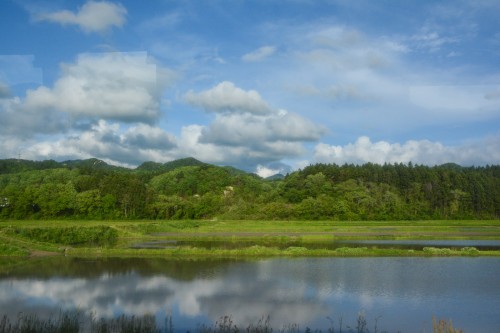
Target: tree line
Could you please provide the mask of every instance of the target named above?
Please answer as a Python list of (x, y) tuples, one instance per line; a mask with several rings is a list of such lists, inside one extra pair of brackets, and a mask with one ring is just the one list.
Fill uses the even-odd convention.
[(464, 167), (453, 164), (430, 166), (407, 164), (372, 164), (356, 165), (316, 164), (280, 177), (268, 179), (230, 167), (222, 167), (203, 163), (192, 158), (187, 158), (163, 164), (148, 161), (135, 169), (116, 167), (96, 159), (60, 162), (50, 161), (0, 160), (0, 219), (56, 219), (60, 218), (83, 219), (264, 219), (343, 220), (405, 220), (428, 219), (498, 219), (500, 215), (500, 166)]

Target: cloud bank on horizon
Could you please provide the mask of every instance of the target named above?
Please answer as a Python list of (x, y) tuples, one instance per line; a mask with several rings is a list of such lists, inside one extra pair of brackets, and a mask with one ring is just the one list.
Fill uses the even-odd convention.
[(414, 163), (432, 165), (451, 162), (466, 165), (500, 164), (500, 24), (497, 19), (500, 3), (493, 1), (377, 2), (362, 0), (346, 2), (333, 0), (309, 1), (158, 1), (144, 7), (134, 1), (62, 1), (7, 0), (0, 3), (2, 46), (0, 54), (0, 158), (51, 159), (60, 160), (96, 157), (116, 165), (135, 166), (145, 161), (165, 162), (190, 155), (207, 163), (233, 166), (265, 176), (300, 168), (313, 163)]

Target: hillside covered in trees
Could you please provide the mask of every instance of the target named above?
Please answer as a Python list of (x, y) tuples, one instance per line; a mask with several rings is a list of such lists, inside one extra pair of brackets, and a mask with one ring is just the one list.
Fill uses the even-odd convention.
[(500, 215), (500, 166), (466, 167), (450, 164), (432, 167), (408, 164), (364, 165), (345, 165), (315, 164), (285, 176), (266, 179), (234, 168), (209, 165), (192, 158), (188, 158), (166, 163), (146, 162), (134, 169), (112, 166), (96, 159), (60, 162), (52, 161), (0, 160), (0, 219), (49, 219), (60, 218), (83, 219), (262, 219), (392, 220), (439, 219), (498, 219)]

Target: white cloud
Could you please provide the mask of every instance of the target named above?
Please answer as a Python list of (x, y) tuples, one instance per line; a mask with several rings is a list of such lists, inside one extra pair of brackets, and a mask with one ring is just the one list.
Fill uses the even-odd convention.
[(164, 131), (158, 127), (154, 127), (144, 124), (140, 124), (127, 130), (123, 137), (123, 142), (128, 145), (132, 147), (136, 147), (140, 149), (152, 149), (167, 150), (176, 146), (176, 140), (174, 136)]
[(254, 169), (256, 164), (264, 165), (288, 157), (296, 157), (305, 154), (304, 143), (318, 140), (326, 132), (324, 128), (297, 114), (278, 109), (271, 108), (260, 96), (258, 92), (252, 90), (246, 91), (237, 87), (232, 82), (223, 82), (213, 88), (199, 93), (188, 92), (185, 96), (185, 100), (192, 105), (203, 107), (205, 110), (217, 112), (214, 120), (206, 126), (186, 127), (183, 136), (190, 132), (190, 139), (180, 141), (190, 145), (183, 150), (193, 152), (195, 156), (204, 156), (206, 162), (218, 163), (222, 162), (240, 166), (246, 169)]
[(93, 117), (131, 122), (137, 121), (151, 123), (158, 119), (160, 111), (160, 95), (167, 82), (173, 78), (173, 73), (161, 68), (153, 63), (146, 53), (107, 53), (103, 54), (84, 54), (79, 56), (76, 63), (62, 65), (62, 75), (54, 84), (53, 88), (42, 86), (35, 90), (28, 90), (24, 103), (26, 108), (37, 110), (55, 110), (73, 115), (77, 117)]
[(85, 33), (100, 32), (108, 31), (111, 27), (122, 27), (126, 20), (127, 9), (120, 4), (116, 4), (111, 2), (103, 1), (98, 2), (94, 1), (88, 1), (75, 13), (68, 10), (64, 10), (50, 13), (45, 13), (37, 15), (37, 19), (41, 21), (46, 21), (58, 23), (62, 25), (78, 25)]
[(261, 165), (257, 165), (255, 173), (260, 176), (260, 177), (265, 178), (279, 174), (285, 174), (289, 172), (290, 172), (290, 167), (280, 163), (275, 163), (277, 164), (271, 164), (267, 166)]
[(0, 99), (0, 116), (2, 120), (0, 123), (0, 133), (4, 135), (11, 135), (18, 138), (26, 138), (31, 137), (36, 134), (49, 134), (65, 132), (70, 126), (70, 120), (65, 114), (52, 110), (41, 111), (40, 109), (27, 107), (20, 98), (16, 97)]
[(203, 129), (200, 139), (203, 142), (210, 142), (216, 144), (234, 146), (234, 145), (257, 146), (270, 142), (281, 141), (295, 142), (304, 141), (317, 141), (325, 131), (322, 127), (315, 124), (309, 120), (296, 114), (283, 112), (273, 114), (266, 116), (258, 116), (247, 114), (238, 114), (220, 115), (208, 126)]
[(43, 141), (32, 145), (23, 152), (24, 158), (37, 159), (44, 159), (51, 158), (60, 160), (69, 159), (97, 157), (115, 165), (135, 166), (145, 161), (165, 162), (175, 158), (177, 143), (174, 136), (157, 127), (141, 124), (124, 129), (117, 123), (109, 123), (101, 119), (88, 130), (80, 133), (72, 133), (56, 141)]
[(265, 46), (246, 54), (242, 56), (242, 60), (248, 62), (258, 62), (263, 60), (269, 57), (275, 53), (276, 51), (276, 47), (272, 46)]
[(252, 90), (246, 91), (235, 86), (232, 82), (225, 81), (212, 88), (198, 93), (191, 91), (185, 94), (184, 98), (186, 102), (192, 105), (200, 107), (210, 112), (229, 113), (267, 114), (271, 112), (270, 108), (257, 91)]
[(438, 142), (433, 142), (426, 140), (410, 140), (402, 144), (383, 141), (372, 142), (368, 137), (364, 136), (357, 139), (356, 142), (341, 146), (330, 145), (323, 143), (316, 145), (315, 150), (315, 158), (316, 162), (341, 164), (348, 163), (353, 163), (360, 164), (369, 162), (378, 164), (391, 163), (406, 163), (410, 162), (419, 164), (432, 165), (437, 165), (452, 162), (463, 165), (476, 165), (495, 164), (500, 163), (500, 150), (497, 149), (500, 145), (500, 136), (491, 137), (475, 142), (467, 143), (460, 146), (446, 146)]
[(500, 108), (500, 98), (495, 98), (495, 92), (498, 92), (499, 86), (481, 86), (459, 85), (453, 86), (414, 86), (409, 88), (409, 94), (410, 102), (429, 111), (448, 114), (459, 115), (472, 116), (476, 118), (479, 116), (493, 116), (497, 115)]
[(181, 136), (178, 142), (177, 157), (193, 156), (205, 162), (217, 164), (230, 165), (251, 171), (255, 170), (255, 165), (260, 164), (267, 164), (272, 162), (279, 161), (284, 158), (299, 156), (306, 152), (301, 142), (273, 141), (262, 141), (255, 142), (242, 140), (240, 143), (228, 143), (212, 142), (202, 139), (205, 127), (198, 125), (191, 125), (183, 128)]

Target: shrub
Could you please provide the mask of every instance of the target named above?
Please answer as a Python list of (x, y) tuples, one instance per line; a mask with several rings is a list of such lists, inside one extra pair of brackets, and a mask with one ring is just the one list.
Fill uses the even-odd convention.
[(369, 248), (365, 247), (358, 247), (354, 248), (346, 247), (336, 248), (335, 252), (340, 254), (344, 256), (355, 256), (363, 254)]
[(424, 247), (423, 249), (424, 253), (426, 253), (432, 255), (450, 255), (452, 254), (452, 250), (448, 248), (442, 248), (428, 247)]
[(461, 252), (466, 255), (474, 256), (479, 255), (479, 250), (477, 248), (473, 247), (463, 247), (462, 249), (461, 247)]

